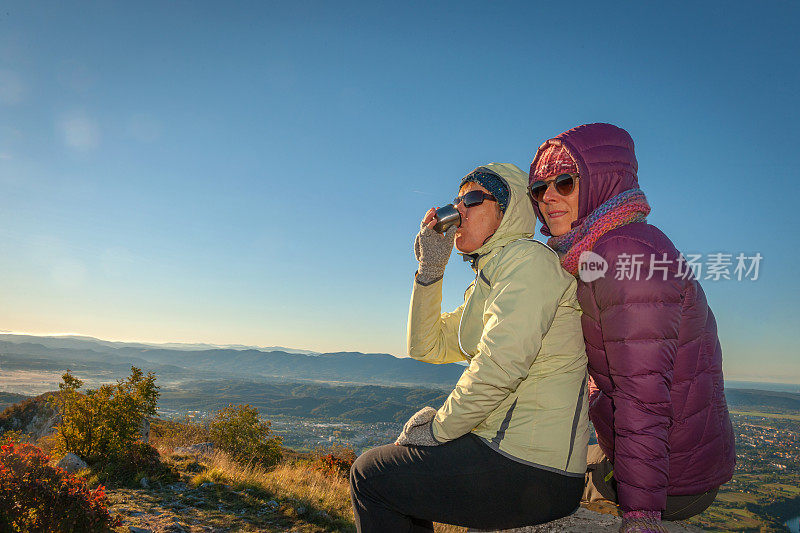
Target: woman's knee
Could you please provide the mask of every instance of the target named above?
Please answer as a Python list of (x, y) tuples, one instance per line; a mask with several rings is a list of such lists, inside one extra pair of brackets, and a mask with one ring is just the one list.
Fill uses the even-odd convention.
[(718, 492), (718, 487), (698, 495), (688, 496), (667, 496), (667, 502), (666, 509), (662, 514), (662, 519), (668, 521), (686, 520), (703, 512), (714, 502)]
[(350, 475), (349, 477), (351, 490), (355, 491), (362, 486), (367, 477), (365, 473), (369, 470), (369, 466), (367, 462), (366, 456), (368, 452), (366, 452), (358, 457), (351, 466), (350, 471)]
[(369, 484), (371, 478), (380, 473), (381, 469), (381, 463), (380, 458), (381, 456), (380, 447), (370, 449), (359, 456), (354, 462), (350, 470), (350, 486), (353, 491), (359, 491), (363, 492), (365, 486)]

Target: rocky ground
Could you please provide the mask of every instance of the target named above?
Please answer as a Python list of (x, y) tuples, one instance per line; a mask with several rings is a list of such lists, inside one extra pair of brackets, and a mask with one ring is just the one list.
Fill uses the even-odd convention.
[(198, 532), (261, 531), (323, 531), (324, 529), (301, 518), (307, 512), (299, 503), (288, 501), (266, 500), (244, 492), (238, 492), (225, 485), (216, 485), (191, 489), (180, 483), (162, 490), (114, 489), (108, 491), (111, 513), (121, 515), (123, 525), (116, 531), (129, 531), (133, 533), (175, 533)]
[(197, 462), (169, 460), (170, 463), (177, 466), (181, 476), (180, 481), (168, 485), (148, 484), (147, 488), (107, 488), (110, 512), (114, 515), (119, 515), (123, 523), (114, 531), (135, 533), (264, 532), (287, 532), (306, 533), (336, 530), (326, 512), (308, 508), (303, 502), (255, 489), (236, 490), (232, 486), (221, 483), (207, 482), (194, 487), (190, 483), (191, 478), (204, 467)]

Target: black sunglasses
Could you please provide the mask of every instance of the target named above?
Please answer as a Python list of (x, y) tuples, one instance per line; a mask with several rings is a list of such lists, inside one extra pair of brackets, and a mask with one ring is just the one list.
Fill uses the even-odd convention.
[(463, 201), (465, 207), (473, 207), (482, 204), (484, 200), (496, 201), (496, 198), (492, 195), (479, 190), (472, 190), (460, 196), (455, 197), (452, 203), (454, 207)]
[(541, 180), (537, 180), (531, 184), (528, 191), (530, 196), (534, 201), (541, 202), (549, 185), (552, 183), (557, 193), (562, 196), (569, 196), (574, 190), (576, 181), (579, 179), (579, 175), (567, 174), (561, 174), (554, 179), (545, 181)]

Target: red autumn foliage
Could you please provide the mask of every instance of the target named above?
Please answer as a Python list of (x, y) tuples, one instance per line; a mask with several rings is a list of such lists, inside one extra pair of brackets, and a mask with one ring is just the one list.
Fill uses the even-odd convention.
[(318, 451), (313, 464), (318, 469), (331, 476), (347, 478), (351, 467), (356, 458), (355, 453), (350, 448), (337, 448), (326, 453), (322, 450)]
[(93, 490), (88, 489), (85, 481), (69, 474), (63, 469), (50, 466), (48, 456), (32, 444), (7, 442), (0, 447), (0, 532), (27, 531), (56, 532), (84, 532), (107, 531), (110, 527), (119, 525), (119, 517), (111, 517), (107, 507), (108, 501), (102, 485)]

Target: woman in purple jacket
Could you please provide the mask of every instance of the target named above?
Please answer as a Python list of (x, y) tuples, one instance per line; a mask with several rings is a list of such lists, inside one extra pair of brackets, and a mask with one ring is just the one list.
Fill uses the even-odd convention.
[(530, 169), (530, 194), (548, 244), (559, 253), (563, 267), (578, 278), (578, 298), (583, 310), (582, 323), (591, 376), (590, 417), (596, 429), (599, 448), (591, 452), (587, 478), (587, 495), (595, 491), (619, 504), (623, 513), (622, 533), (662, 531), (661, 520), (681, 520), (700, 513), (714, 501), (718, 487), (732, 478), (735, 461), (734, 437), (724, 394), (721, 351), (715, 320), (702, 289), (679, 252), (665, 234), (644, 220), (651, 210), (638, 184), (634, 144), (628, 132), (610, 124), (590, 124), (576, 127), (545, 142), (538, 150)]

